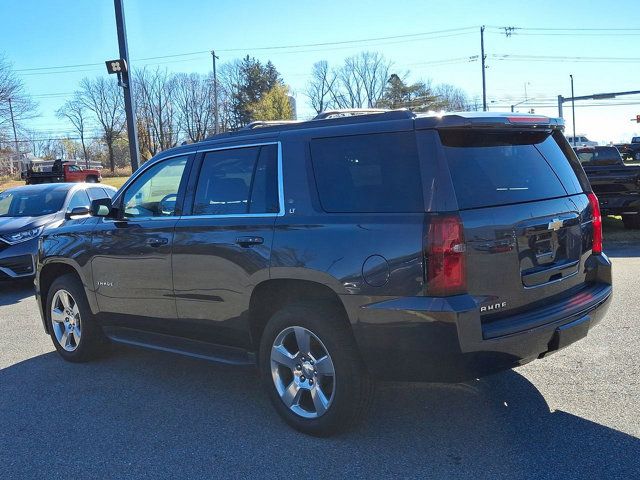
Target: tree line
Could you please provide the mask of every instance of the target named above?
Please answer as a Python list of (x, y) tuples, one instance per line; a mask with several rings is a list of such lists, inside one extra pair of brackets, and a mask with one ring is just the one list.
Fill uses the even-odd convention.
[[(21, 128), (36, 113), (36, 106), (26, 93), (18, 76), (13, 73), (7, 61), (0, 60), (0, 155), (12, 150), (8, 126), (7, 98), (12, 98), (14, 117), (22, 138), (21, 151), (30, 150), (36, 156), (46, 158), (69, 158), (99, 161), (113, 171), (129, 164), (123, 96), (121, 88), (109, 77), (84, 78), (70, 98), (57, 109), (56, 115), (73, 129), (75, 136), (63, 139), (50, 138)], [(434, 85), (429, 81), (408, 82), (409, 72), (395, 73), (393, 63), (377, 52), (363, 52), (345, 59), (343, 64), (332, 68), (326, 61), (315, 63), (303, 94), (315, 112), (343, 108), (406, 108), (416, 111), (477, 109), (477, 105), (470, 103), (464, 91), (452, 85)], [(197, 142), (211, 136), (216, 129), (214, 83), (213, 74), (173, 73), (161, 68), (143, 68), (134, 71), (131, 82), (135, 98), (139, 148), (143, 161), (164, 150), (185, 142)], [(257, 120), (288, 120), (294, 117), (291, 92), (272, 62), (264, 63), (250, 56), (220, 65), (217, 77), (218, 132), (235, 130)]]

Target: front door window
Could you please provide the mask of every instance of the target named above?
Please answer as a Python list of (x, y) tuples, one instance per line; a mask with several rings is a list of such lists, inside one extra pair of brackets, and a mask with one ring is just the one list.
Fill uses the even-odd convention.
[(187, 159), (186, 155), (162, 161), (147, 170), (130, 185), (124, 195), (124, 218), (141, 218), (175, 216), (176, 202)]

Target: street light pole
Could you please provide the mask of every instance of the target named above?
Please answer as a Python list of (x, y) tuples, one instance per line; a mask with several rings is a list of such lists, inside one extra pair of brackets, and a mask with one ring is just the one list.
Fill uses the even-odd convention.
[(218, 124), (219, 124), (218, 109), (218, 97), (217, 93), (218, 88), (217, 84), (216, 61), (219, 57), (215, 55), (215, 51), (213, 49), (211, 52), (213, 64), (213, 79), (214, 87), (213, 85), (214, 103), (214, 133), (217, 134), (219, 133), (219, 129)]
[(575, 102), (574, 87), (574, 83), (573, 76), (571, 73), (570, 77), (571, 81), (572, 113), (573, 136), (573, 145), (575, 148), (576, 144), (576, 138), (575, 117)]
[(122, 79), (121, 83), (124, 93), (125, 111), (127, 123), (127, 130), (132, 171), (133, 173), (139, 168), (138, 153), (138, 145), (137, 124), (135, 116), (135, 102), (132, 94), (130, 77), (129, 76), (130, 69), (124, 12), (123, 0), (114, 0), (114, 4), (119, 48), (120, 58), (125, 61), (126, 67), (121, 70)]

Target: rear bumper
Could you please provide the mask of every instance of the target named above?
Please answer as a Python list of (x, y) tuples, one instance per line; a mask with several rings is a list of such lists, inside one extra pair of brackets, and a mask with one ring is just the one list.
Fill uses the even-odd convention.
[(483, 324), (479, 311), (481, 299), (468, 295), (443, 298), (415, 297), (393, 299), (360, 307), (357, 321), (353, 325), (355, 336), (364, 360), (376, 377), (387, 380), (455, 382), (482, 376), (521, 365), (554, 352), (584, 337), (590, 329), (602, 320), (610, 304), (612, 291), (610, 276), (611, 264), (605, 255), (591, 257), (596, 264), (597, 278), (579, 292), (558, 302), (530, 312)]

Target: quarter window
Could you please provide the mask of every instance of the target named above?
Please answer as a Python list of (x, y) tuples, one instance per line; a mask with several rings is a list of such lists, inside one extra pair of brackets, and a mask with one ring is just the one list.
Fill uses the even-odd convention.
[(393, 133), (375, 134), (315, 139), (311, 141), (311, 156), (321, 205), (326, 212), (424, 212), (424, 205), (420, 169), (414, 132)]
[(178, 193), (187, 160), (187, 156), (181, 156), (162, 161), (151, 167), (143, 173), (132, 183), (124, 194), (124, 216), (128, 218), (153, 217), (171, 216), (175, 214)]
[(204, 157), (198, 180), (193, 210), (194, 215), (232, 215), (254, 213), (275, 213), (279, 212), (278, 201), (277, 172), (277, 145), (265, 145), (263, 146), (227, 149), (209, 152)]

